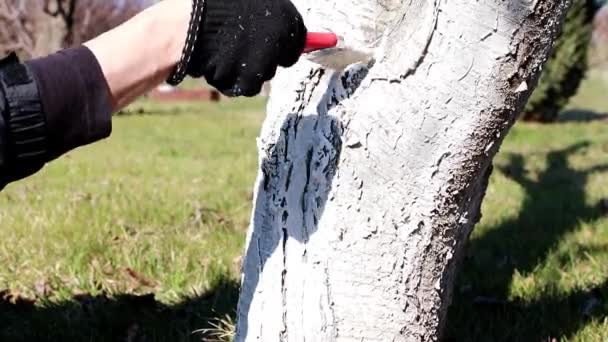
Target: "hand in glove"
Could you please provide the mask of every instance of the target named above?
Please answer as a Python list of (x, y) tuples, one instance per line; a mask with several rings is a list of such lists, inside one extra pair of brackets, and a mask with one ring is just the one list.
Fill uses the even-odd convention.
[(227, 96), (254, 96), (260, 92), (263, 83), (273, 78), (278, 66), (289, 67), (296, 63), (304, 48), (307, 31), (301, 16), (290, 0), (204, 0), (204, 5), (196, 39), (192, 47), (192, 53), (185, 69), (186, 74), (196, 78), (204, 76), (208, 83)]

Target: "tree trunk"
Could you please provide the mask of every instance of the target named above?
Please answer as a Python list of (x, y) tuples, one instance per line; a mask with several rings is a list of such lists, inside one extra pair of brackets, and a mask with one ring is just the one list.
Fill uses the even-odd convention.
[(268, 113), (258, 143), (260, 163), (243, 272), (236, 341), (426, 341), (440, 339), (456, 268), (473, 225), (479, 220), (481, 203), (491, 171), (491, 162), (509, 128), (513, 125), (534, 86), (569, 1), (551, 0), (412, 1), (382, 0), (295, 0), (310, 30), (330, 29), (342, 35), (351, 46), (372, 51), (376, 58), (368, 65), (354, 65), (339, 73), (303, 60), (288, 71), (281, 71), (273, 81)]

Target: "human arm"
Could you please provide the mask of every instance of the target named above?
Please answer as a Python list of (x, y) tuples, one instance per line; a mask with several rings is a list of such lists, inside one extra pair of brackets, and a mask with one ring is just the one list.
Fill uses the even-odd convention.
[(146, 10), (120, 26), (80, 46), (61, 50), (55, 53), (21, 63), (13, 57), (5, 59), (0, 74), (0, 190), (8, 183), (28, 176), (37, 172), (48, 162), (75, 148), (107, 138), (111, 132), (111, 114), (165, 80), (178, 60), (186, 33), (190, 12), (190, 0), (166, 0)]
[(108, 85), (113, 111), (119, 110), (138, 97), (152, 89), (166, 80), (179, 60), (187, 34), (191, 11), (191, 0), (164, 0), (140, 13), (125, 23), (103, 34), (84, 44), (96, 57)]
[[(111, 114), (165, 80), (172, 74), (181, 55), (190, 20), (191, 0), (165, 0), (144, 11), (122, 25), (80, 46), (59, 51), (51, 55), (20, 63), (14, 62), (0, 71), (0, 178), (0, 189), (7, 183), (26, 177), (38, 171), (46, 163), (77, 147), (89, 144), (107, 137), (111, 131)], [(228, 96), (255, 95), (263, 83), (272, 77), (278, 65), (287, 66), (295, 63), (303, 46), (305, 30), (298, 13), (288, 0), (207, 0), (206, 14), (199, 30), (193, 55), (187, 66), (187, 74), (193, 77), (205, 77), (209, 83)], [(29, 81), (26, 85), (19, 85), (19, 92), (27, 91), (27, 102), (22, 95), (14, 96), (16, 87), (9, 84), (14, 81), (15, 69)], [(252, 27), (257, 21), (255, 14), (265, 17), (271, 11), (271, 24), (260, 27)], [(249, 32), (241, 33), (243, 27), (252, 28)]]
[[(306, 31), (302, 18), (289, 0), (197, 0), (204, 5), (203, 19), (198, 29), (192, 55), (186, 69), (186, 74), (195, 78), (205, 77), (207, 82), (228, 96), (253, 96), (259, 93), (264, 82), (273, 78), (278, 66), (289, 67), (297, 61), (304, 47)], [(126, 23), (84, 44), (93, 52), (100, 65), (109, 87), (113, 110), (120, 109), (135, 99), (169, 78), (181, 57), (191, 21), (192, 0), (164, 0), (142, 12)], [(127, 52), (127, 58), (117, 55), (117, 51)]]

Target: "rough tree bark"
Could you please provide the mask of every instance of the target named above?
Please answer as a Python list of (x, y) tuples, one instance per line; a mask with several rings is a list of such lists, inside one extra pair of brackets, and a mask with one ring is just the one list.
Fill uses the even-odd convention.
[(311, 30), (330, 29), (344, 36), (351, 45), (373, 51), (375, 58), (369, 65), (356, 65), (337, 73), (303, 60), (288, 71), (281, 71), (273, 82), (267, 118), (258, 141), (260, 163), (243, 272), (236, 341), (427, 341), (440, 339), (457, 264), (473, 226), (480, 218), (480, 206), (491, 170), (492, 159), (535, 85), (569, 0), (410, 0), (295, 0)]

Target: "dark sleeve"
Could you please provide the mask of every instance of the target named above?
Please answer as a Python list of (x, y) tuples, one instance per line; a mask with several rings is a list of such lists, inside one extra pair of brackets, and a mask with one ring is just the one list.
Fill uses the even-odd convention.
[(10, 182), (29, 176), (38, 171), (48, 162), (75, 148), (100, 140), (109, 136), (111, 132), (111, 103), (109, 89), (101, 68), (95, 57), (88, 48), (82, 46), (63, 50), (49, 56), (20, 63), (12, 56), (0, 63), (0, 111), (2, 118), (0, 122), (0, 189)]

